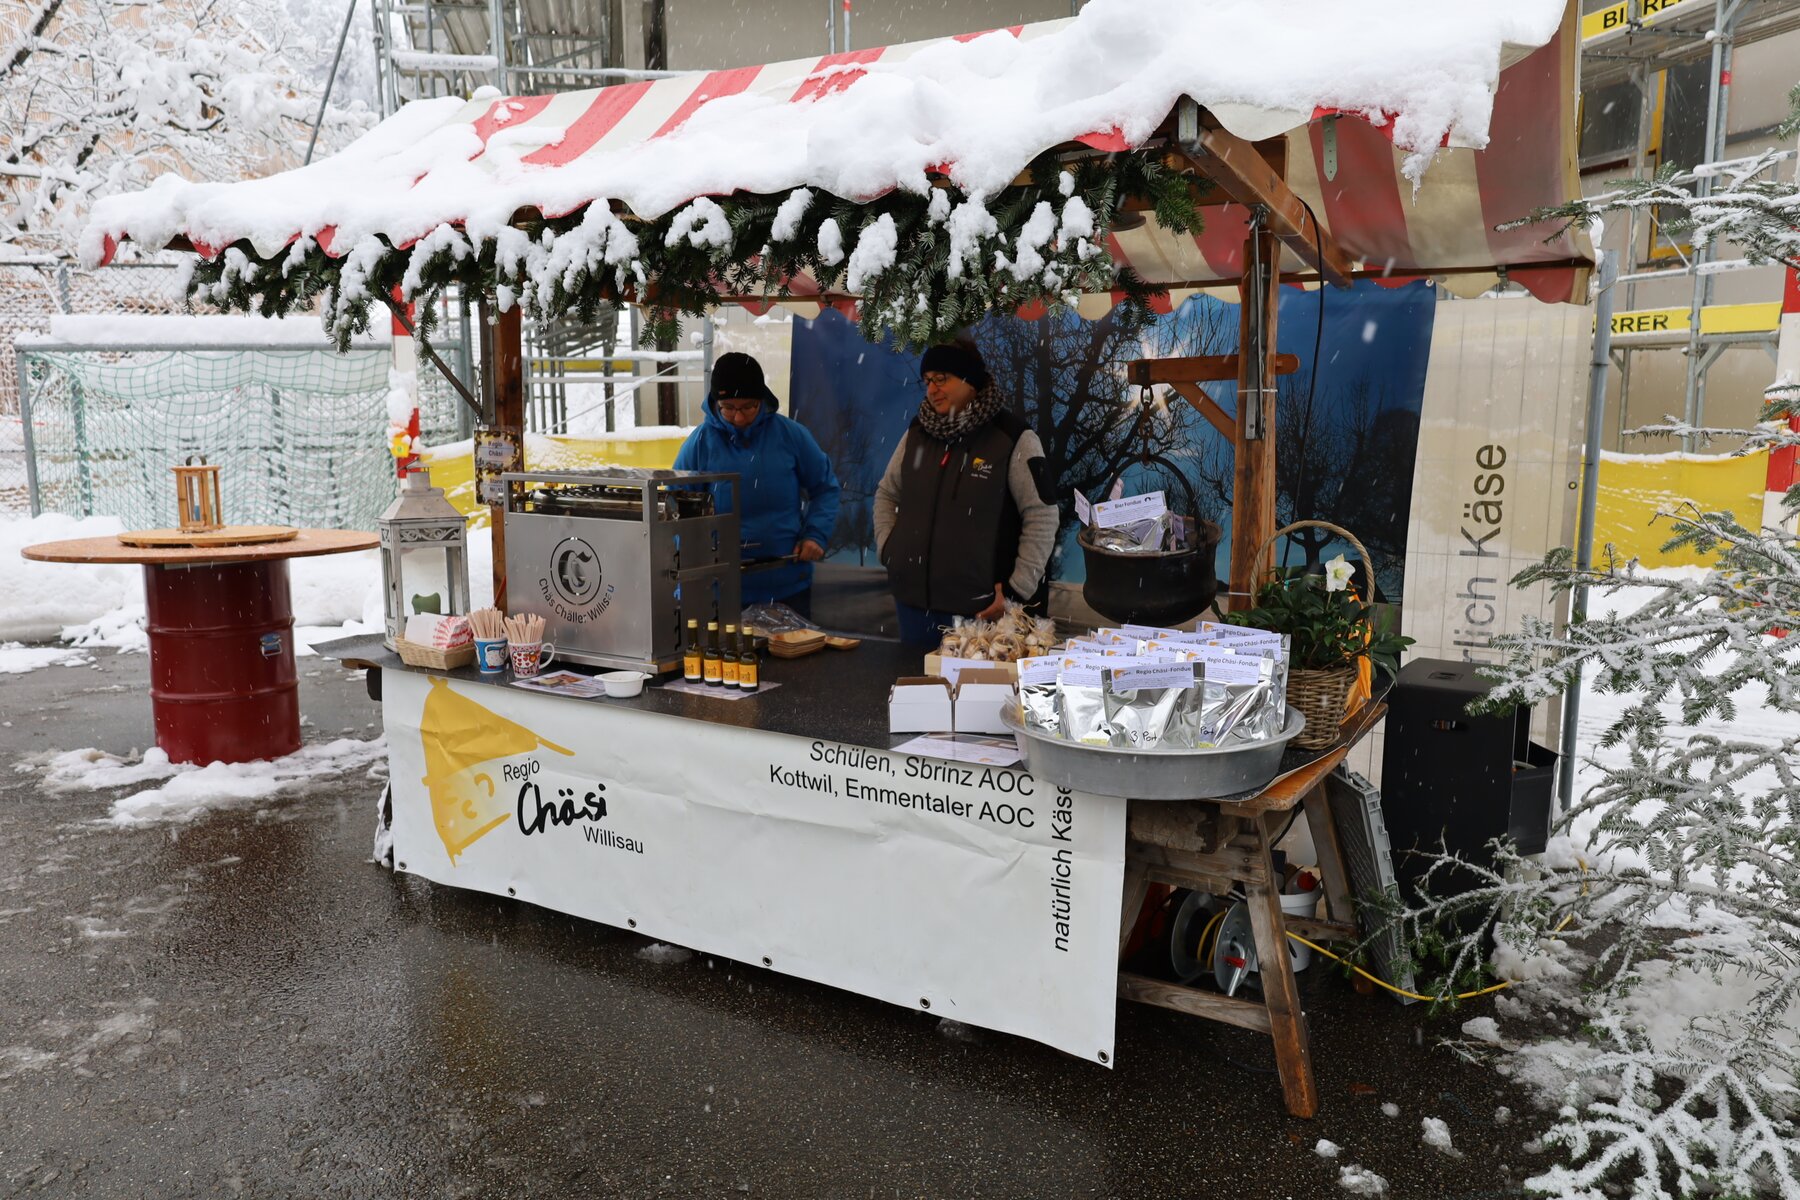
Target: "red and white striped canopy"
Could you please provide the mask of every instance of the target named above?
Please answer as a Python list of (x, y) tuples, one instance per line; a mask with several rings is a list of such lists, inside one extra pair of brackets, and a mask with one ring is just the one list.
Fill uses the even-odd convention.
[[(967, 188), (980, 171), (982, 110), (956, 111), (948, 122), (972, 130), (955, 162), (912, 161), (919, 147), (895, 136), (893, 162), (884, 161), (884, 97), (912, 60), (937, 62), (954, 45), (1006, 35), (1019, 44), (1070, 35), (1078, 18), (959, 37), (551, 95), (415, 102), (333, 158), (282, 175), (230, 184), (172, 182), (100, 203), (82, 243), (85, 259), (106, 261), (125, 237), (156, 246), (185, 241), (206, 258), (243, 239), (267, 257), (302, 237), (313, 237), (328, 254), (347, 254), (373, 234), (405, 249), (445, 223), (491, 238), (521, 209), (558, 217), (597, 201), (624, 204), (649, 217), (704, 194), (779, 193), (804, 184), (865, 200), (907, 179), (946, 169)], [(1502, 272), (1546, 302), (1584, 301), (1590, 247), (1578, 231), (1547, 238), (1542, 226), (1502, 232), (1495, 226), (1577, 195), (1574, 106), (1577, 36), (1572, 5), (1552, 38), (1540, 46), (1504, 45), (1485, 130), (1464, 120), (1447, 122), (1443, 142), (1417, 186), (1404, 170), (1410, 156), (1394, 139), (1407, 114), (1357, 114), (1340, 103), (1313, 103), (1310, 109), (1195, 95), (1230, 131), (1251, 140), (1286, 137), (1288, 182), (1359, 268), (1396, 283), (1434, 275), (1457, 293), (1479, 294)], [(1239, 276), (1247, 213), (1234, 205), (1205, 209), (1206, 230), (1197, 237), (1169, 233), (1152, 221), (1110, 236), (1113, 256), (1151, 282), (1172, 286), (1172, 304), (1196, 289), (1233, 283)], [(1127, 150), (1147, 139), (1172, 109), (1173, 97), (1157, 96), (1103, 128), (1046, 122), (1032, 154), (1075, 141), (1103, 151)], [(735, 152), (746, 119), (773, 133), (757, 153)], [(892, 105), (937, 103), (915, 77)], [(1115, 297), (1084, 297), (1083, 315), (1100, 315)], [(1005, 113), (1014, 150), (1028, 118)], [(818, 289), (795, 279), (788, 297), (801, 303)], [(824, 158), (834, 163), (829, 179), (804, 167)], [(838, 103), (862, 91), (860, 109)], [(1290, 254), (1283, 269), (1305, 271)]]

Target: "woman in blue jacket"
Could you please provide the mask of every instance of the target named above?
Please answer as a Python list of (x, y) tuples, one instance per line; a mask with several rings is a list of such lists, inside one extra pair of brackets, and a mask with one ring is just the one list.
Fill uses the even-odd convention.
[[(711, 393), (704, 404), (705, 418), (681, 447), (674, 462), (675, 469), (705, 472), (736, 472), (740, 477), (740, 532), (745, 560), (795, 555), (798, 562), (748, 573), (743, 576), (742, 604), (779, 601), (810, 618), (812, 563), (824, 557), (839, 509), (840, 486), (830, 461), (811, 434), (797, 422), (778, 413), (779, 402), (767, 386), (760, 365), (750, 355), (735, 352), (722, 355), (713, 365)], [(713, 485), (720, 512), (730, 510), (730, 485)]]

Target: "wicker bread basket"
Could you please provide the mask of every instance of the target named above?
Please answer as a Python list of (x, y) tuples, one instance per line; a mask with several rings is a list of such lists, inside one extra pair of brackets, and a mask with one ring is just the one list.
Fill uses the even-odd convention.
[(396, 650), (403, 662), (411, 666), (440, 670), (448, 670), (466, 667), (473, 663), (476, 649), (472, 643), (462, 646), (445, 649), (413, 643), (402, 637), (396, 637)]

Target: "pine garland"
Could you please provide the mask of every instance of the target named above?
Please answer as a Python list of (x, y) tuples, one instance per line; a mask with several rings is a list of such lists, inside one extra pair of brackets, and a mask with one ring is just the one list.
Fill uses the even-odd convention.
[(1114, 263), (1105, 239), (1132, 197), (1169, 231), (1197, 235), (1204, 228), (1190, 177), (1172, 171), (1153, 153), (1136, 152), (1064, 163), (1047, 153), (1014, 186), (988, 199), (940, 186), (927, 195), (898, 191), (861, 203), (801, 188), (782, 194), (701, 198), (652, 222), (617, 213), (603, 199), (562, 218), (540, 220), (477, 243), (447, 224), (404, 250), (373, 236), (334, 259), (307, 238), (264, 260), (244, 242), (195, 267), (187, 294), (223, 310), (286, 316), (322, 300), (326, 328), (341, 349), (368, 329), (386, 294), (418, 304), (418, 338), (431, 336), (434, 302), (450, 287), (495, 298), (503, 310), (517, 302), (535, 319), (592, 322), (603, 305), (637, 301), (651, 311), (647, 338), (672, 334), (681, 315), (701, 316), (726, 296), (779, 298), (789, 279), (808, 276), (830, 295), (856, 295), (863, 333), (916, 349), (941, 342), (989, 312), (1011, 313), (1031, 303), (1070, 304), (1083, 292), (1110, 291), (1120, 295), (1117, 318), (1131, 329), (1149, 324), (1160, 289)]

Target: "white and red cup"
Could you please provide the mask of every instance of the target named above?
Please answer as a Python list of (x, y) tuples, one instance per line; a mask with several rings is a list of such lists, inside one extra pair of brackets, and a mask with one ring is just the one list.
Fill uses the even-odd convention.
[(510, 642), (509, 647), (513, 676), (522, 678), (534, 676), (554, 661), (555, 648), (552, 643), (537, 642), (527, 643)]

